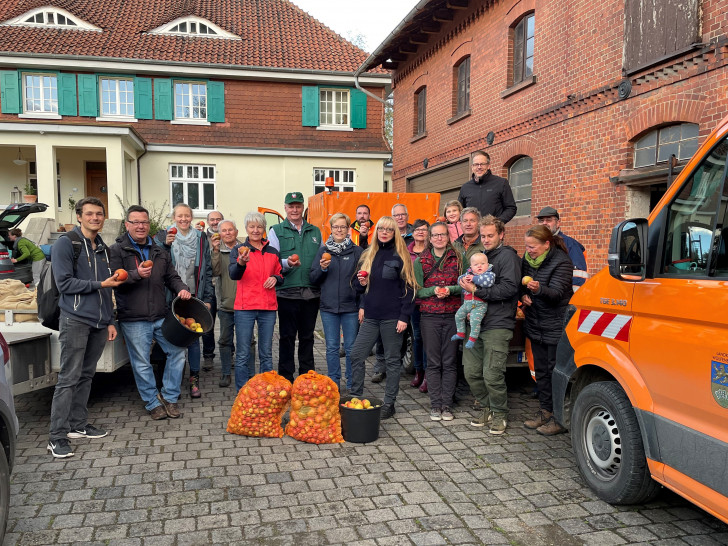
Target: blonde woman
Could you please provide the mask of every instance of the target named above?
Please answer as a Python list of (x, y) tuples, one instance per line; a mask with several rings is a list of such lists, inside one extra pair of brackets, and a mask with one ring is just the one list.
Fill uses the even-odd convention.
[(404, 334), (414, 308), (417, 285), (411, 258), (395, 221), (392, 217), (384, 216), (377, 222), (373, 239), (369, 247), (362, 255), (356, 276), (352, 278), (352, 284), (359, 293), (364, 293), (364, 302), (359, 312), (360, 329), (352, 350), (352, 395), (361, 396), (363, 392), (365, 361), (377, 340), (381, 335), (386, 365), (386, 381), (384, 401), (381, 412), (381, 419), (387, 419), (394, 415), (396, 397), (398, 393), (401, 362), (400, 351)]

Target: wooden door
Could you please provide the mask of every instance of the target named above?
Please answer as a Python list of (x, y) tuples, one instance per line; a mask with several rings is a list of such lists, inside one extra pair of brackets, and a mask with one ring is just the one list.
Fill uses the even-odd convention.
[(106, 163), (90, 162), (86, 164), (86, 196), (91, 196), (99, 198), (103, 202), (106, 213), (108, 219), (108, 199), (107, 178)]

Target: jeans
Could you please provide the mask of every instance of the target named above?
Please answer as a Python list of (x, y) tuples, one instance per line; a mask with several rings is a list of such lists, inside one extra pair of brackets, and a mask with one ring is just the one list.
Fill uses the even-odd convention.
[(212, 327), (210, 331), (202, 335), (203, 350), (202, 351), (204, 358), (215, 358), (215, 335), (214, 330), (217, 313), (217, 298), (213, 294), (210, 311), (212, 318)]
[(313, 350), (314, 344), (314, 332), (317, 314), (319, 310), (320, 298), (306, 300), (278, 297), (279, 336), (279, 374), (293, 383), (295, 368), (294, 359), (296, 336), (299, 342), (298, 351), (299, 375), (304, 375), (307, 371), (315, 369)]
[(127, 346), (137, 388), (147, 410), (150, 411), (161, 404), (157, 398), (158, 392), (153, 367), (150, 361), (150, 353), (153, 339), (167, 356), (163, 374), (161, 395), (167, 402), (176, 403), (180, 395), (180, 387), (184, 371), (185, 359), (185, 349), (171, 344), (164, 337), (162, 331), (163, 318), (156, 321), (144, 321), (124, 322), (120, 324)]
[(61, 363), (52, 403), (50, 425), (50, 442), (65, 439), (68, 432), (72, 430), (83, 430), (88, 423), (88, 415), (87, 404), (97, 363), (103, 352), (108, 336), (108, 331), (106, 327), (98, 329), (76, 320), (62, 311), (60, 318)]
[(237, 310), (234, 312), (236, 347), (235, 382), (237, 390), (243, 387), (248, 380), (255, 375), (255, 360), (251, 353), (251, 348), (254, 326), (257, 320), (258, 330), (258, 352), (260, 364), (260, 373), (273, 370), (272, 351), (272, 340), (276, 319), (276, 311), (264, 310)]
[(220, 334), (218, 341), (221, 363), (221, 375), (231, 375), (233, 344), (235, 329), (235, 325), (234, 312), (230, 311), (218, 310), (217, 315), (218, 315)]
[(339, 354), (339, 348), (340, 332), (343, 332), (346, 357), (345, 366), (346, 385), (347, 389), (351, 389), (352, 380), (351, 375), (352, 371), (351, 364), (351, 350), (359, 329), (358, 312), (342, 313), (335, 313), (320, 311), (326, 343), (327, 374), (339, 387), (341, 380), (341, 366)]
[(505, 416), (508, 412), (507, 397), (507, 389), (505, 379), (506, 365), (509, 349), (509, 343), (513, 336), (513, 331), (506, 329), (493, 329), (489, 330), (482, 330), (473, 348), (463, 350), (463, 363), (465, 377), (475, 398), (481, 403), (484, 408), (489, 408), (493, 413)]
[(553, 413), (552, 384), (552, 376), (556, 361), (556, 353), (557, 345), (553, 344), (544, 344), (532, 339), (531, 340), (531, 346), (534, 363), (534, 368), (538, 390), (538, 394), (540, 409)]
[(411, 317), (412, 331), (412, 338), (413, 363), (415, 370), (422, 371), (426, 370), (427, 366), (427, 361), (426, 352), (423, 345), (423, 340), (421, 332), (421, 315), (419, 307), (415, 306), (414, 310)]
[(425, 350), (429, 356), (429, 360), (426, 373), (431, 408), (435, 409), (447, 407), (452, 407), (457, 383), (457, 363), (458, 343), (452, 342), (451, 338), (455, 332), (456, 328), (453, 314), (423, 314), (421, 318), (421, 328), (423, 336)]
[(190, 374), (192, 376), (199, 376), (200, 366), (200, 361), (201, 357), (200, 348), (199, 338), (196, 338), (187, 348), (187, 357), (189, 362)]
[(397, 320), (377, 320), (365, 318), (360, 327), (356, 340), (352, 349), (352, 381), (351, 394), (355, 396), (362, 396), (365, 371), (365, 361), (380, 335), (384, 350), (386, 366), (386, 379), (384, 404), (394, 404), (399, 390), (402, 340), (404, 333), (396, 333)]

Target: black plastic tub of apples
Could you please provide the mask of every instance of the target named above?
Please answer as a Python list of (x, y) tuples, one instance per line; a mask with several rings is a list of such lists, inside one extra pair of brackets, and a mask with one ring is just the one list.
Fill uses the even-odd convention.
[[(383, 402), (379, 399), (372, 397), (366, 397), (372, 406), (368, 409), (355, 409), (346, 407), (341, 404), (348, 402), (357, 397), (351, 396), (344, 396), (340, 398), (340, 411), (341, 417), (342, 436), (346, 442), (359, 443), (368, 443), (376, 441), (379, 436), (379, 431), (381, 415), (381, 406)], [(358, 398), (363, 401), (366, 398)]]

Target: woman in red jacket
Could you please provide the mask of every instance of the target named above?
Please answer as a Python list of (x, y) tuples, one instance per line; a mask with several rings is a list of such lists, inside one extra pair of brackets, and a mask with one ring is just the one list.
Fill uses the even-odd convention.
[(236, 339), (235, 380), (238, 391), (255, 373), (254, 358), (251, 358), (250, 350), (255, 323), (258, 323), (258, 353), (261, 373), (273, 370), (272, 351), (272, 340), (276, 318), (277, 302), (275, 287), (283, 283), (279, 253), (264, 237), (266, 232), (266, 221), (261, 213), (251, 212), (246, 215), (244, 222), (248, 236), (245, 242), (238, 245), (230, 252), (230, 260), (229, 271), (231, 279), (238, 281), (234, 306), (235, 335)]

